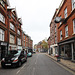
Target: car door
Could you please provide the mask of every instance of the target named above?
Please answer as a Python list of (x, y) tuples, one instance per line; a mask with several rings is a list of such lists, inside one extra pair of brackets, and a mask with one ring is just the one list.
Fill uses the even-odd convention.
[(21, 54), (21, 61), (24, 62), (25, 60), (24, 55), (24, 51), (22, 51)]

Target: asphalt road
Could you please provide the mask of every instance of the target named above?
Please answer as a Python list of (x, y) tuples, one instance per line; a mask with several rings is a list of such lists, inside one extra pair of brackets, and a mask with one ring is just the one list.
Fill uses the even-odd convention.
[(44, 54), (42, 54), (38, 53), (40, 54), (35, 54), (31, 57), (27, 59), (29, 60), (20, 67), (18, 68), (8, 68), (4, 69), (0, 68), (0, 75), (74, 75), (72, 74), (68, 71), (63, 68), (57, 64), (47, 56)]

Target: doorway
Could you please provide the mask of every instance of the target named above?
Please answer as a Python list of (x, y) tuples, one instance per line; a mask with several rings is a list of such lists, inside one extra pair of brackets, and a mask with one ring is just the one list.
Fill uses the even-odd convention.
[(5, 58), (6, 50), (6, 46), (1, 46), (1, 60), (4, 56)]

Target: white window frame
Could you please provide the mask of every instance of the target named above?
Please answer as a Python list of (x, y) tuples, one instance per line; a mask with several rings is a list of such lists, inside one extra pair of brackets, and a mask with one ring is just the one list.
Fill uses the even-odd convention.
[(75, 35), (75, 18), (73, 21), (73, 32)]
[(64, 11), (64, 17), (67, 18), (67, 6)]
[(75, 0), (72, 0), (72, 10), (75, 9)]
[(10, 43), (15, 44), (15, 36), (11, 34), (10, 35)]
[(0, 12), (0, 21), (4, 23), (5, 25), (5, 18)]
[(62, 29), (60, 32), (60, 40), (62, 40)]
[(1, 29), (0, 30), (0, 40), (3, 41), (4, 41), (5, 31)]
[(5, 7), (5, 3), (1, 0), (0, 0), (0, 4), (1, 3), (3, 7)]
[(14, 23), (13, 25), (10, 21), (10, 30), (11, 28), (14, 32), (15, 30), (15, 28)]
[(18, 28), (17, 32), (20, 36), (20, 30)]
[(68, 37), (68, 24), (65, 28), (65, 37)]
[(17, 38), (17, 41), (18, 45), (21, 45), (21, 39), (19, 38)]

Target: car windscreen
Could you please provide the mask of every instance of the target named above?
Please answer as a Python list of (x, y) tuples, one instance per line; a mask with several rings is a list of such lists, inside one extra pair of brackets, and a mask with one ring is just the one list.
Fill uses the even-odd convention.
[(8, 55), (12, 55), (16, 56), (20, 54), (21, 52), (22, 51), (12, 50), (10, 51), (8, 51)]

